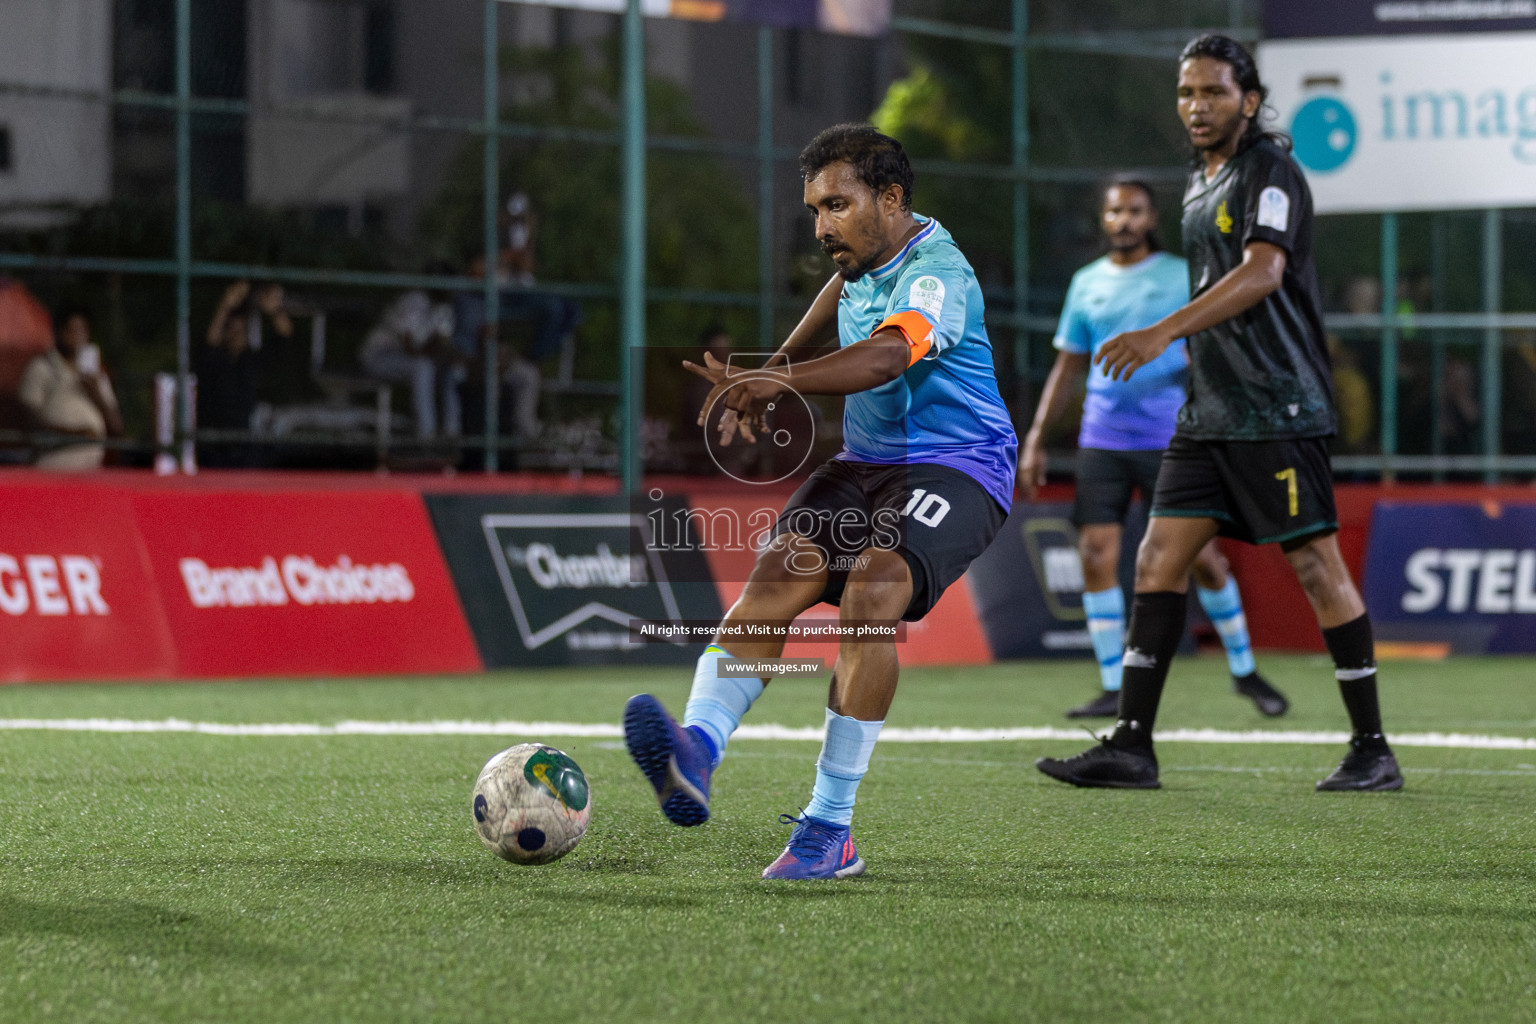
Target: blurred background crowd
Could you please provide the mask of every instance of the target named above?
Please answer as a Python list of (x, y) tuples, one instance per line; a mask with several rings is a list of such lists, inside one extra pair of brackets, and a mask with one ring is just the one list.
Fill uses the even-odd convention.
[[(16, 464), (148, 466), (168, 442), (156, 420), (156, 396), (180, 404), (160, 417), (206, 467), (463, 468), (514, 466), (612, 472), (619, 462), (624, 352), (621, 140), (626, 108), (621, 14), (546, 4), (420, 0), (8, 0), (0, 9), (0, 459)], [(1256, 0), (1100, 0), (1071, 4), (1002, 0), (850, 0), (834, 4), (704, 4), (645, 21), (644, 363), (644, 458), (652, 470), (707, 468), (680, 359), (704, 346), (745, 351), (776, 345), (829, 273), (804, 218), (794, 156), (815, 130), (841, 120), (870, 120), (905, 143), (919, 168), (915, 208), (939, 218), (960, 242), (984, 286), (1003, 391), (1022, 428), (1052, 361), (1050, 338), (1070, 274), (1099, 253), (1097, 189), (1114, 172), (1133, 171), (1155, 184), (1168, 246), (1176, 252), (1185, 145), (1170, 100), (1174, 54), (1195, 31), (1217, 27), (1253, 44), (1263, 36)], [(1344, 473), (1530, 478), (1536, 442), (1536, 208), (1322, 216), (1316, 248), (1329, 311), (1342, 429), (1334, 450)], [(1077, 427), (1067, 421), (1049, 443), (1068, 455)], [(828, 414), (818, 438), (836, 445), (837, 416)]]

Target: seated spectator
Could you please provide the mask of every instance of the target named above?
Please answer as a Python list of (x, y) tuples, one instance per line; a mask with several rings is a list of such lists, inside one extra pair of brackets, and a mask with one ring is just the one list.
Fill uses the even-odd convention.
[[(441, 433), (456, 438), (462, 431), (462, 413), (456, 386), (466, 360), (454, 346), (455, 323), (454, 310), (445, 294), (415, 288), (401, 295), (388, 307), (366, 339), (359, 358), (366, 372), (382, 380), (410, 384), (418, 440), (431, 440), (439, 435), (439, 398), (441, 402)], [(442, 267), (432, 267), (428, 273), (443, 273)]]
[[(197, 429), (250, 431), (266, 364), (273, 358), (272, 346), (255, 347), (252, 326), (266, 316), (277, 338), (291, 338), (293, 326), (284, 306), (284, 293), (281, 284), (270, 282), (253, 287), (246, 279), (229, 284), (193, 357), (192, 368), (197, 378)], [(252, 466), (259, 461), (255, 449), (245, 442), (221, 441), (199, 445), (199, 460), (205, 466), (235, 468)]]
[(1455, 355), (1447, 355), (1438, 387), (1439, 418), (1438, 422), (1442, 453), (1453, 455), (1474, 454), (1481, 450), (1481, 411), (1477, 371), (1469, 360)]
[[(523, 442), (538, 436), (540, 426), (537, 415), (541, 383), (540, 371), (534, 363), (508, 347), (498, 346), (497, 355), (498, 377), (505, 390), (503, 405), (507, 409), (515, 438)], [(472, 395), (479, 393), (485, 384), (483, 345), (489, 339), (484, 296), (482, 292), (461, 292), (454, 299), (454, 346), (468, 370), (466, 377)], [(468, 261), (466, 272), (469, 277), (480, 278), (484, 277), (485, 259), (477, 255)], [(504, 292), (500, 298), (504, 303), (511, 295)]]
[(103, 463), (105, 451), (104, 438), (122, 436), (123, 426), (118, 403), (109, 380), (102, 367), (99, 349), (91, 342), (89, 321), (83, 311), (68, 308), (58, 316), (55, 347), (36, 357), (24, 368), (17, 395), (33, 428), (55, 435), (70, 435), (88, 440), (84, 443), (67, 441), (46, 443), (34, 463), (40, 467), (63, 470), (98, 469)]

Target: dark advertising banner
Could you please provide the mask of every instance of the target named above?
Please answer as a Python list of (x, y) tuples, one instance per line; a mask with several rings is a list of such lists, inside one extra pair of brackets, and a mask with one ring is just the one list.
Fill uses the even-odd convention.
[(1365, 599), (1378, 639), (1390, 642), (1446, 645), (1456, 654), (1536, 653), (1536, 506), (1494, 503), (1424, 504), (1384, 501), (1377, 504), (1372, 517), (1365, 567)]
[(632, 623), (719, 619), (719, 598), (702, 551), (684, 544), (668, 549), (651, 543), (654, 519), (621, 499), (502, 496), (428, 495), (424, 499), (486, 667), (579, 664), (692, 664), (702, 649), (702, 643), (637, 642), (629, 631)]
[[(888, 32), (891, 16), (892, 0), (640, 0), (641, 13), (648, 17), (717, 22), (741, 22), (785, 28), (808, 28), (834, 33), (873, 37)], [(622, 14), (628, 6), (627, 0), (515, 0), (519, 2)]]
[(1536, 31), (1536, 0), (1264, 0), (1263, 23), (1266, 38), (1311, 38), (1476, 32)]
[[(1083, 579), (1071, 504), (1018, 502), (991, 546), (969, 569), (970, 588), (995, 658), (1093, 658), (1082, 601)], [(1129, 592), (1132, 581), (1135, 551), (1145, 530), (1145, 515), (1139, 505), (1133, 507), (1123, 539), (1120, 572), (1122, 586)]]

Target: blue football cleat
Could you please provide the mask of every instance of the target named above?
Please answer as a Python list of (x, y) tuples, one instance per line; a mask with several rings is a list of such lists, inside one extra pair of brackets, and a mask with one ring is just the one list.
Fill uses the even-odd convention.
[(780, 823), (796, 825), (785, 851), (762, 874), (763, 879), (784, 879), (788, 880), (845, 878), (860, 875), (866, 870), (866, 864), (859, 856), (852, 840), (850, 826), (837, 824), (807, 815), (799, 818), (781, 814)]
[(627, 701), (623, 722), (626, 746), (631, 756), (654, 788), (663, 813), (674, 825), (687, 826), (702, 824), (709, 819), (709, 782), (712, 769), (710, 749), (698, 729), (679, 727), (655, 696), (640, 693)]

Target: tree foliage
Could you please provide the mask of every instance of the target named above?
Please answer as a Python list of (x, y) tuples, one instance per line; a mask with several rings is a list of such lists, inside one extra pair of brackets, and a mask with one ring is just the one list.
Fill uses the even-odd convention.
[[(503, 71), (519, 98), (502, 106), (504, 122), (552, 129), (555, 139), (503, 141), (500, 156), (502, 196), (526, 191), (539, 218), (537, 269), (542, 282), (618, 283), (623, 265), (621, 150), (611, 142), (581, 140), (582, 132), (616, 132), (620, 126), (618, 40), (612, 39), (598, 56), (578, 46), (503, 50)], [(721, 158), (707, 154), (649, 150), (647, 160), (646, 286), (751, 293), (757, 286), (756, 217), (742, 178)], [(423, 246), (445, 258), (460, 258), (483, 247), (482, 144), (476, 141), (460, 147), (445, 183), (422, 217)], [(650, 303), (647, 320), (648, 343), (653, 346), (691, 346), (706, 325), (718, 321), (744, 328), (754, 312), (693, 303)], [(620, 325), (615, 302), (586, 300), (578, 354), (577, 375), (611, 379), (619, 375)], [(667, 80), (647, 78), (646, 95), (648, 134), (706, 138), (685, 91)], [(675, 365), (666, 372), (648, 372), (648, 398), (665, 405), (681, 387)]]

